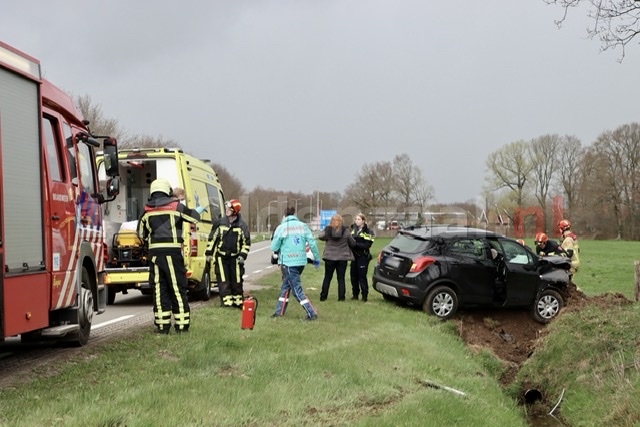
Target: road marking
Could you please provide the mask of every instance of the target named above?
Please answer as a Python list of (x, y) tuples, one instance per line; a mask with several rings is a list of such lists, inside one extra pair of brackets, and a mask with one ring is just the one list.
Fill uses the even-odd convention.
[(135, 316), (136, 315), (130, 314), (132, 315), (127, 315), (107, 321), (100, 323), (96, 325), (92, 325), (92, 329), (97, 329), (108, 325), (126, 320), (131, 318)]

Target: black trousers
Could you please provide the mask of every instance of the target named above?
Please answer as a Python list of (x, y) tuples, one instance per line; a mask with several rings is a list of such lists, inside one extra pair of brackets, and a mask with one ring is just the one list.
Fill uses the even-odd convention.
[(215, 273), (217, 277), (220, 298), (223, 306), (232, 307), (230, 306), (242, 307), (243, 299), (243, 278), (245, 271), (244, 265), (238, 262), (238, 257), (216, 257), (215, 262)]
[(338, 300), (345, 300), (346, 286), (345, 278), (348, 260), (325, 260), (325, 271), (320, 298), (322, 300), (327, 300), (330, 285), (335, 271), (338, 283)]
[(363, 300), (367, 300), (369, 291), (368, 279), (367, 276), (369, 263), (369, 259), (368, 255), (363, 255), (361, 256), (356, 256), (354, 261), (351, 262), (350, 267), (350, 279), (352, 287), (352, 292), (354, 297), (358, 297), (361, 292)]
[(173, 313), (175, 329), (180, 331), (189, 329), (190, 321), (190, 309), (187, 297), (187, 282), (186, 269), (182, 254), (179, 252), (166, 254), (151, 254), (150, 265), (149, 282), (154, 291), (154, 323), (161, 331), (168, 331), (171, 327), (171, 318)]

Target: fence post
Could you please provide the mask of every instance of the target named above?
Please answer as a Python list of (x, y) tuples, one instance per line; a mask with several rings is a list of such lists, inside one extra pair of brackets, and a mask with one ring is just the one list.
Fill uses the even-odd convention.
[(640, 261), (635, 261), (634, 266), (635, 264), (635, 299), (636, 301), (640, 301)]

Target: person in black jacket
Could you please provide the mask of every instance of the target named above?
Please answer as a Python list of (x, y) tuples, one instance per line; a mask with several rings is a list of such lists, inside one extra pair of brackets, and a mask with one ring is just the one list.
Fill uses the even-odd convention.
[(240, 215), (241, 205), (237, 199), (225, 202), (225, 216), (215, 223), (210, 236), (206, 252), (207, 260), (213, 259), (215, 263), (215, 272), (218, 280), (219, 294), (222, 306), (242, 308), (243, 300), (243, 289), (244, 263), (250, 250), (251, 241), (248, 227)]
[(354, 224), (351, 227), (351, 234), (355, 241), (355, 246), (351, 248), (355, 259), (351, 261), (350, 270), (350, 279), (352, 287), (352, 300), (358, 300), (361, 292), (363, 302), (367, 302), (369, 290), (367, 275), (369, 264), (372, 258), (370, 250), (375, 238), (375, 233), (368, 226), (366, 222), (366, 218), (364, 214), (360, 213), (356, 215)]
[(553, 255), (562, 256), (567, 256), (566, 251), (555, 241), (549, 239), (546, 233), (541, 232), (536, 234), (535, 240), (536, 248), (536, 254), (540, 256), (549, 256)]
[(149, 251), (149, 282), (154, 288), (154, 323), (158, 333), (168, 334), (171, 328), (171, 318), (173, 313), (176, 333), (188, 332), (190, 324), (190, 309), (187, 298), (187, 280), (185, 262), (182, 254), (183, 238), (183, 226), (184, 222), (195, 223), (200, 219), (199, 213), (186, 207), (173, 197), (171, 186), (166, 179), (156, 179), (151, 184), (151, 194), (145, 208), (145, 212), (141, 217), (138, 223), (137, 232), (141, 239), (147, 243)]

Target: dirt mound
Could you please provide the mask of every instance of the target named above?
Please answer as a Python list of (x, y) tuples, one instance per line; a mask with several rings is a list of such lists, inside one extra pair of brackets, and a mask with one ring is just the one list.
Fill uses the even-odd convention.
[[(508, 385), (513, 381), (522, 363), (531, 356), (540, 338), (546, 334), (546, 326), (535, 321), (531, 311), (526, 309), (510, 310), (470, 310), (462, 311), (452, 320), (456, 323), (459, 334), (473, 351), (489, 350), (498, 358), (506, 363), (509, 367), (500, 380), (503, 385)], [(613, 307), (632, 303), (623, 294), (607, 294), (589, 297), (572, 283), (563, 296), (565, 300), (565, 307), (562, 312), (578, 310), (589, 304), (596, 304), (602, 307)]]

